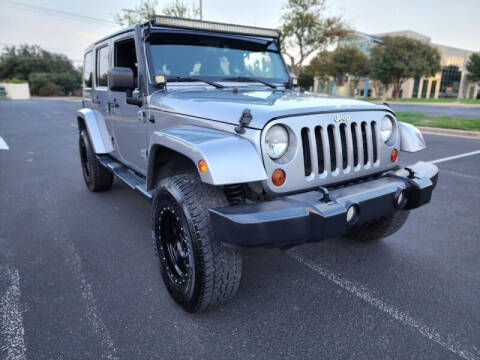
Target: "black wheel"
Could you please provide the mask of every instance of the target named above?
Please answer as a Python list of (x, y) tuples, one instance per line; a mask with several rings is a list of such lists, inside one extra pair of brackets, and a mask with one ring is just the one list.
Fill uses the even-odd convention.
[(239, 249), (228, 247), (223, 244), (216, 238), (211, 225), (208, 209), (212, 207), (220, 207), (229, 204), (219, 189), (201, 182), (198, 176), (188, 174), (173, 176), (161, 182), (154, 197), (152, 209), (152, 222), (155, 244), (160, 260), (161, 273), (165, 284), (173, 299), (188, 312), (196, 312), (226, 301), (233, 297), (237, 290), (241, 279), (242, 259)]
[(96, 157), (95, 153), (93, 151), (88, 134), (86, 130), (82, 130), (79, 135), (79, 150), (82, 169), (84, 179), (87, 186), (91, 191), (102, 191), (110, 189), (113, 183), (113, 174), (100, 163)]
[(396, 232), (404, 225), (407, 220), (409, 215), (409, 211), (404, 211), (400, 210), (395, 212), (395, 214), (391, 216), (383, 218), (371, 224), (353, 230), (345, 235), (349, 238), (356, 240), (365, 242), (379, 240), (386, 237), (390, 236)]

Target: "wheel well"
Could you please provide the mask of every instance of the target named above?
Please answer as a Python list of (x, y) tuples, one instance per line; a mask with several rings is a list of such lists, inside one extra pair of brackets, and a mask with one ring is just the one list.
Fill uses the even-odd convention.
[(147, 190), (151, 190), (155, 188), (160, 181), (168, 177), (181, 174), (193, 174), (197, 173), (196, 166), (192, 160), (184, 155), (161, 145), (155, 145), (153, 146), (149, 155), (147, 183)]
[(77, 123), (79, 132), (81, 132), (81, 131), (86, 129), (86, 125), (84, 119), (80, 118), (82, 117), (77, 117)]

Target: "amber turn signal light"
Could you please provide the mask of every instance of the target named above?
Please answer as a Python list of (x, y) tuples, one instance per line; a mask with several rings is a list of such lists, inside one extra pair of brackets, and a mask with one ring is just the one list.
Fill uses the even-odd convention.
[(393, 149), (391, 153), (391, 161), (392, 163), (396, 161), (398, 156), (398, 151), (395, 149)]
[(272, 182), (275, 186), (279, 186), (283, 184), (285, 182), (286, 176), (285, 172), (281, 169), (276, 169), (272, 174)]
[(207, 164), (204, 160), (200, 160), (198, 163), (198, 167), (200, 172), (203, 173), (205, 173), (207, 170)]

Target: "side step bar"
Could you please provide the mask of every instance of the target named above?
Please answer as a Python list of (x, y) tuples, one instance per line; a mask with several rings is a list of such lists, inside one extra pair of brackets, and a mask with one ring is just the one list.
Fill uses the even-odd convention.
[(138, 191), (145, 196), (150, 200), (152, 199), (152, 193), (146, 190), (146, 183), (145, 179), (126, 167), (125, 166), (108, 155), (97, 155), (97, 158), (102, 165), (112, 171), (113, 174), (133, 189)]

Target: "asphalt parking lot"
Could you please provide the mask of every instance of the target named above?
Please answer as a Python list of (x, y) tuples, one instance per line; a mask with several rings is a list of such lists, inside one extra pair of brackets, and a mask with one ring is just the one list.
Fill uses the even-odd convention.
[[(0, 358), (19, 359), (218, 359), (245, 358), (380, 359), (480, 359), (480, 153), (439, 162), (440, 178), (432, 202), (412, 213), (406, 225), (395, 235), (376, 243), (361, 243), (339, 238), (295, 248), (287, 252), (275, 249), (250, 249), (245, 251), (242, 283), (235, 299), (226, 305), (195, 315), (185, 313), (171, 300), (162, 282), (151, 238), (149, 203), (117, 180), (111, 192), (90, 193), (83, 183), (77, 150), (76, 110), (81, 103), (61, 100), (0, 101), (0, 133), (11, 149), (0, 153)], [(424, 135), (429, 148), (416, 154), (401, 154), (401, 162), (408, 164), (421, 160), (430, 161), (480, 150), (480, 140), (432, 135)]]

